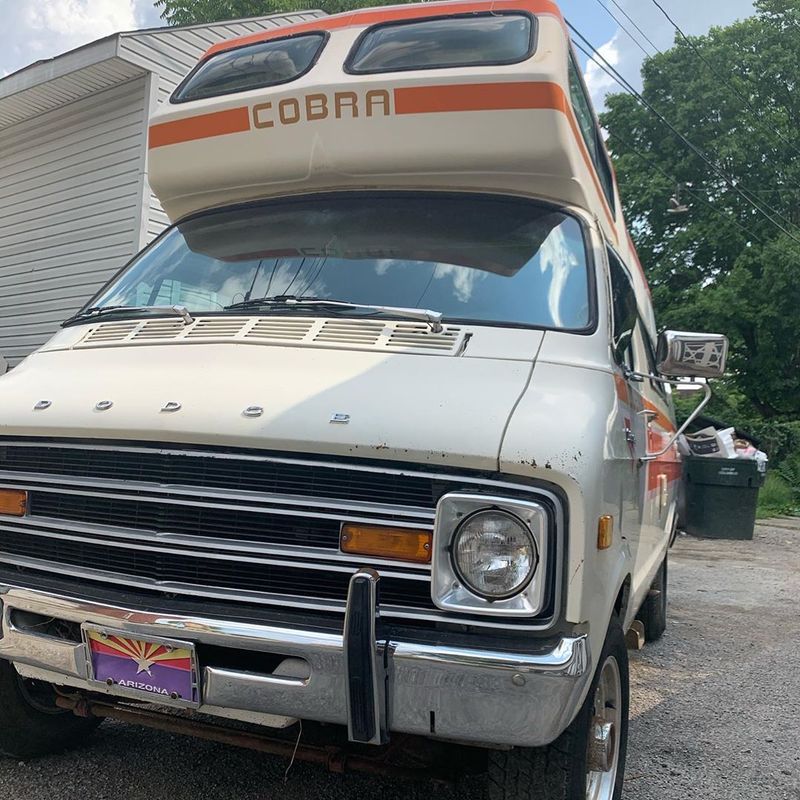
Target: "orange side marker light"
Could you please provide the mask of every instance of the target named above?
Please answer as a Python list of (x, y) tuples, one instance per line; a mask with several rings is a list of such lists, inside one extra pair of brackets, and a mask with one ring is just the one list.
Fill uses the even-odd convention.
[(28, 502), (28, 495), (27, 491), (15, 489), (0, 489), (0, 515), (15, 516), (24, 516), (27, 510)]
[(610, 515), (602, 515), (598, 521), (597, 544), (598, 550), (604, 550), (611, 547), (613, 540), (613, 517)]
[(429, 563), (431, 559), (432, 532), (422, 530), (347, 523), (342, 526), (340, 536), (340, 548), (344, 553), (372, 556), (418, 563)]

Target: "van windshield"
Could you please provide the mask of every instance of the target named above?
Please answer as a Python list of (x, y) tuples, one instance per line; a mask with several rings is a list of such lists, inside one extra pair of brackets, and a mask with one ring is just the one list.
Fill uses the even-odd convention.
[[(243, 206), (197, 215), (169, 229), (91, 302), (91, 309), (118, 307), (114, 314), (150, 306), (181, 305), (193, 313), (242, 313), (241, 303), (265, 313), (322, 316), (343, 311), (321, 305), (258, 305), (258, 299), (291, 297), (336, 300), (356, 304), (428, 309), (441, 313), (445, 321), (580, 330), (590, 326), (590, 281), (582, 227), (573, 217), (527, 200), (470, 195), (398, 194), (317, 195)], [(377, 312), (354, 308), (348, 317)]]

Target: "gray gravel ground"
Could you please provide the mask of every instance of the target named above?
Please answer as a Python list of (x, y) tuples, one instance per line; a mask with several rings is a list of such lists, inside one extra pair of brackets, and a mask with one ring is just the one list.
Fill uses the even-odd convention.
[[(754, 542), (716, 542), (681, 538), (672, 552), (670, 563), (670, 623), (663, 641), (632, 654), (632, 721), (625, 797), (640, 800), (784, 800), (800, 800), (800, 618), (797, 605), (800, 594), (800, 528), (778, 524), (758, 527)], [(344, 779), (327, 775), (319, 768), (298, 764), (284, 783), (285, 761), (222, 746), (118, 724), (106, 724), (92, 743), (77, 752), (26, 763), (0, 760), (0, 796), (20, 800), (151, 800), (158, 797), (173, 800), (296, 800), (303, 798), (354, 800), (359, 798), (454, 800), (449, 790), (353, 776)]]

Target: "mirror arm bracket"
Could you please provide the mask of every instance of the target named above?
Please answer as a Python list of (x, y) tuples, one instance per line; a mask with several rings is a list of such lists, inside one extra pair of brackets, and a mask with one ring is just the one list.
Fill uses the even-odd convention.
[(623, 365), (622, 368), (624, 376), (627, 380), (639, 383), (644, 382), (647, 378), (661, 381), (664, 380), (655, 376), (643, 374), (630, 369), (627, 365)]
[(650, 374), (648, 375), (632, 371), (626, 371), (626, 378), (639, 381), (650, 380), (673, 386), (692, 386), (704, 388), (704, 396), (699, 404), (670, 438), (666, 446), (654, 453), (647, 453), (639, 459), (640, 464), (655, 460), (667, 453), (673, 446), (678, 439), (698, 416), (710, 401), (712, 394), (711, 386), (707, 381), (702, 383), (695, 381), (680, 381)]

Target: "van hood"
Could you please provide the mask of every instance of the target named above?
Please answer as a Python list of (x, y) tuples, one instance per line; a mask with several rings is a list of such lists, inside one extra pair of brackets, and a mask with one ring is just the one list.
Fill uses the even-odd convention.
[(454, 355), (379, 352), (348, 349), (213, 343), (80, 348), (49, 344), (0, 379), (0, 435), (185, 443), (386, 459), (496, 471), (504, 432), (512, 411), (527, 386), (543, 334), (535, 331), (477, 331), (464, 352)]

